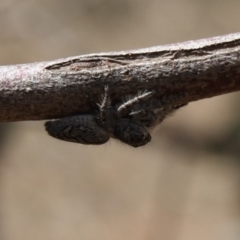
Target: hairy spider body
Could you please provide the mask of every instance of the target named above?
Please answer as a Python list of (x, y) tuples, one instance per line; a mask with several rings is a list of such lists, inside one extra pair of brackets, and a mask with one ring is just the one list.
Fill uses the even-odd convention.
[(90, 144), (97, 145), (106, 143), (110, 137), (117, 139), (131, 146), (136, 147), (142, 146), (146, 144), (152, 139), (147, 129), (156, 125), (162, 121), (166, 116), (182, 106), (183, 105), (174, 105), (172, 100), (169, 100), (168, 105), (162, 103), (157, 99), (150, 99), (153, 95), (155, 91), (148, 91), (140, 92), (135, 96), (130, 95), (120, 104), (112, 105), (110, 99), (108, 92), (108, 85), (104, 89), (104, 93), (99, 104), (97, 104), (99, 109), (96, 114), (81, 114), (58, 119), (59, 120), (50, 121), (46, 122), (45, 127), (49, 134), (54, 137), (62, 140), (84, 144)]
[(146, 144), (151, 141), (151, 136), (148, 132), (146, 128), (141, 124), (137, 122), (131, 121), (128, 119), (120, 119), (116, 124), (114, 128), (114, 136), (121, 141), (125, 143), (134, 147), (137, 147), (142, 146)]

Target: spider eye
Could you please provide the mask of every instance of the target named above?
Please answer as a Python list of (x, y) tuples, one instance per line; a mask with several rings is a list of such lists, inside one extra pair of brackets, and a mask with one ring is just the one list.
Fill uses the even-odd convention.
[(129, 119), (122, 119), (116, 123), (114, 130), (114, 133), (115, 137), (125, 143), (134, 147), (137, 147), (142, 146), (148, 143), (151, 139), (151, 137), (145, 127), (138, 123), (130, 121)]

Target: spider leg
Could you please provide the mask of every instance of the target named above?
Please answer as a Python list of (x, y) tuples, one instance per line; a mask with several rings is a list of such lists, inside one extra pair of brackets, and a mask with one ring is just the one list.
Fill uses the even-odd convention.
[(109, 94), (109, 89), (107, 85), (104, 88), (104, 93), (101, 97), (100, 103), (97, 104), (99, 109), (99, 111), (96, 117), (96, 121), (97, 121), (99, 125), (107, 129), (111, 129), (113, 124), (114, 124), (114, 116), (113, 109), (111, 105), (111, 102)]
[(164, 96), (161, 100), (158, 98), (152, 98), (150, 101), (146, 102), (140, 106), (138, 106), (138, 109), (134, 109), (129, 115), (134, 119), (136, 119), (142, 123), (147, 127), (152, 127), (160, 123), (168, 116), (173, 113), (178, 109), (188, 104), (184, 100), (184, 95), (170, 95), (165, 97)]
[(144, 102), (150, 98), (155, 92), (156, 91), (143, 91), (145, 92), (140, 92), (135, 96), (130, 96), (132, 95), (127, 96), (127, 100), (117, 107), (116, 113), (117, 117), (117, 118), (121, 118), (126, 115), (132, 112), (136, 112), (132, 110), (135, 109), (136, 109), (137, 115), (142, 114), (142, 110), (143, 110), (141, 106), (143, 103)]
[(188, 105), (186, 104), (181, 104), (179, 105), (171, 105), (164, 107), (165, 108), (155, 110), (154, 113), (155, 117), (155, 121), (149, 122), (149, 126), (147, 127), (152, 127), (156, 125), (161, 123), (166, 117), (171, 115), (172, 114), (177, 110), (182, 107)]
[(100, 121), (101, 125), (105, 126), (107, 121), (107, 111), (109, 107), (110, 109), (111, 104), (110, 97), (109, 99), (108, 92), (108, 88), (107, 84), (104, 88), (104, 94), (101, 96), (100, 103), (97, 103), (99, 110), (99, 116), (97, 118), (98, 121)]

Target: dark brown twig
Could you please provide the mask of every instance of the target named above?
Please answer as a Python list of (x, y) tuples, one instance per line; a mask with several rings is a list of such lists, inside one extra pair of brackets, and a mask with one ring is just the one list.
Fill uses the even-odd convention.
[(240, 90), (240, 33), (218, 37), (137, 50), (84, 55), (53, 61), (0, 67), (0, 122), (27, 120), (38, 120), (62, 117), (79, 113), (91, 112), (93, 104), (98, 102), (104, 87), (108, 84), (113, 101), (118, 100), (126, 94), (135, 94), (139, 90), (147, 90), (156, 89), (156, 93), (160, 98), (166, 95), (180, 93), (184, 94), (184, 102), (189, 102), (211, 97)]

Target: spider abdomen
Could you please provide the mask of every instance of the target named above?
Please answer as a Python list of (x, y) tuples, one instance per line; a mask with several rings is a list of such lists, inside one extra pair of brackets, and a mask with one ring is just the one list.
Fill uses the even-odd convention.
[(106, 143), (110, 137), (108, 133), (96, 123), (94, 116), (89, 114), (84, 115), (76, 115), (55, 120), (46, 122), (45, 127), (49, 135), (62, 140), (84, 144), (92, 144), (97, 145)]

